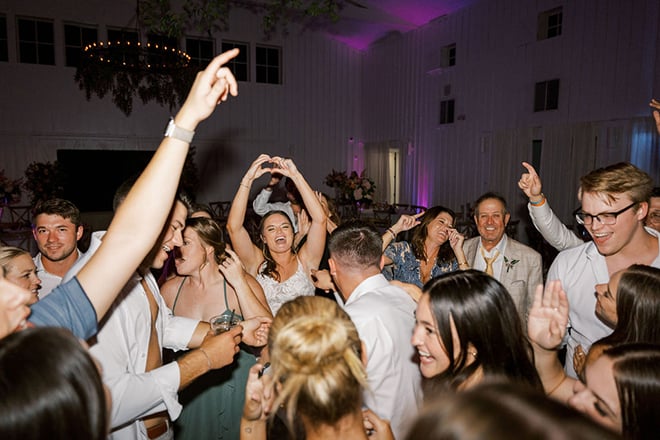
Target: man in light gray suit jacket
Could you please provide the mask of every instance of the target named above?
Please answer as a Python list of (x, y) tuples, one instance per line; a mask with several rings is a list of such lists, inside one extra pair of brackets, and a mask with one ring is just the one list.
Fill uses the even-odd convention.
[(510, 218), (504, 198), (497, 194), (490, 192), (483, 195), (476, 201), (474, 219), (480, 236), (465, 241), (463, 248), (468, 262), (472, 268), (487, 272), (503, 284), (509, 292), (514, 301), (523, 323), (526, 323), (527, 314), (532, 303), (536, 286), (542, 283), (542, 262), (541, 255), (531, 248), (507, 236), (505, 230)]

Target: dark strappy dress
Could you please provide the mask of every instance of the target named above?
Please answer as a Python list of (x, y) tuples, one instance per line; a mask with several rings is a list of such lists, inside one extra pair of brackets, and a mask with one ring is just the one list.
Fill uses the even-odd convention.
[[(183, 407), (182, 413), (174, 423), (176, 440), (204, 440), (208, 439), (239, 440), (240, 434), (240, 421), (243, 409), (245, 397), (245, 388), (248, 376), (249, 370), (256, 362), (255, 356), (241, 349), (234, 359), (232, 364), (221, 369), (211, 371), (197, 379), (190, 385), (179, 393), (179, 400)], [(226, 310), (221, 314), (231, 314), (227, 299), (227, 285), (224, 281), (224, 296)], [(185, 277), (180, 285), (171, 311), (176, 315), (176, 305)], [(235, 314), (238, 318), (242, 320), (242, 316)]]

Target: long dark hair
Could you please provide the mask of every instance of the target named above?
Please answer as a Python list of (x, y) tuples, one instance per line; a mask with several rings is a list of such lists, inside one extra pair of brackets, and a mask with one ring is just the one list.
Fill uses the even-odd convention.
[(406, 436), (406, 440), (424, 439), (429, 440), (508, 440), (512, 438), (519, 440), (609, 440), (619, 439), (618, 435), (597, 423), (578, 411), (556, 400), (547, 397), (543, 392), (516, 384), (497, 382), (482, 384), (460, 393), (447, 393), (437, 396), (419, 415)]
[(645, 265), (635, 264), (626, 269), (621, 276), (617, 290), (616, 304), (617, 316), (617, 324), (612, 334), (598, 341), (595, 345), (611, 345), (636, 342), (642, 342), (660, 344), (660, 326), (655, 324), (660, 313), (660, 269)]
[[(267, 245), (263, 238), (263, 230), (266, 220), (271, 216), (278, 214), (282, 215), (287, 221), (291, 227), (292, 233), (294, 230), (292, 219), (283, 211), (279, 210), (273, 210), (266, 213), (262, 218), (259, 225), (261, 244), (263, 255), (266, 263), (260, 274), (270, 277), (279, 282), (280, 280), (280, 275), (276, 269), (277, 265), (273, 258)], [(297, 253), (293, 245), (291, 249), (292, 253)]]
[[(534, 366), (532, 350), (523, 330), (523, 326), (512, 299), (504, 286), (492, 277), (481, 271), (469, 270), (446, 274), (431, 280), (422, 289), (429, 297), (430, 306), (438, 329), (438, 335), (449, 357), (449, 365), (446, 370), (430, 380), (425, 386), (457, 389), (481, 367), (485, 379), (503, 379), (513, 382), (522, 383), (537, 389), (542, 389), (542, 384)], [(455, 350), (452, 334), (452, 320), (460, 343), (457, 357), (452, 356)], [(475, 361), (468, 365), (468, 344), (473, 346), (476, 352)]]
[(107, 409), (104, 390), (97, 367), (88, 352), (70, 332), (56, 328), (31, 328), (12, 334), (0, 340), (0, 438), (6, 440), (34, 440), (46, 438), (56, 440), (80, 439), (101, 440), (106, 438), (108, 431)]
[(658, 417), (658, 408), (660, 408), (660, 371), (658, 367), (660, 363), (660, 345), (654, 344), (624, 344), (607, 349), (602, 353), (613, 361), (613, 373), (620, 405), (623, 438), (633, 440), (656, 438), (660, 429), (660, 417)]
[[(426, 210), (420, 219), (420, 224), (414, 228), (410, 244), (414, 255), (419, 260), (426, 260), (427, 256), (424, 248), (424, 244), (428, 234), (428, 226), (439, 214), (446, 213), (450, 215), (453, 223), (456, 218), (455, 212), (448, 208), (441, 206), (435, 206)], [(436, 259), (436, 265), (440, 265), (444, 263), (449, 263), (455, 260), (455, 256), (448, 240), (440, 246)]]

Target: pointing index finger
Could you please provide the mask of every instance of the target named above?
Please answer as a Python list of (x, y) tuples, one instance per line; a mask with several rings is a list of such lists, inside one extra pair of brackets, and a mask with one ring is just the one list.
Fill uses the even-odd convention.
[(523, 161), (522, 164), (522, 166), (526, 168), (528, 172), (531, 176), (537, 176), (537, 173), (534, 167), (528, 163)]

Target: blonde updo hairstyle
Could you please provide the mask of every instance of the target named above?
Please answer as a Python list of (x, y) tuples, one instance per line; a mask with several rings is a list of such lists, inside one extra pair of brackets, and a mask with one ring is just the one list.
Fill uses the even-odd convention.
[(289, 426), (294, 426), (294, 416), (299, 415), (308, 422), (317, 425), (333, 425), (343, 417), (361, 408), (362, 400), (362, 390), (367, 387), (366, 374), (361, 359), (361, 342), (355, 326), (346, 313), (334, 302), (326, 298), (314, 296), (302, 296), (286, 303), (279, 310), (272, 324), (269, 335), (272, 374), (275, 379), (278, 394), (273, 407), (285, 406)]

